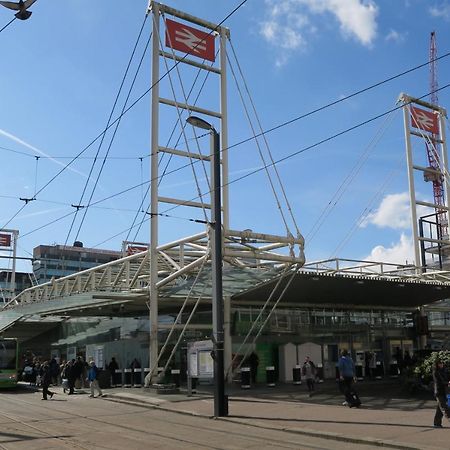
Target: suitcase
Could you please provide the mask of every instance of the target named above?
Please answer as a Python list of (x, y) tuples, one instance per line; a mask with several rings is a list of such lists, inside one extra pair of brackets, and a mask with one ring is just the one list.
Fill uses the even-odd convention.
[(356, 391), (353, 390), (349, 392), (347, 401), (350, 408), (355, 407), (360, 407), (361, 405), (361, 401)]

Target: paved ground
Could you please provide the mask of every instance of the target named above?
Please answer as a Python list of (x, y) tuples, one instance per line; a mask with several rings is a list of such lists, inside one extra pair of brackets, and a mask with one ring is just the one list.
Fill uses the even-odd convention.
[(65, 396), (58, 387), (55, 399), (45, 402), (40, 401), (40, 393), (22, 389), (16, 393), (4, 392), (0, 394), (0, 448), (14, 449), (29, 448), (31, 440), (34, 449), (45, 448), (148, 448), (149, 438), (152, 448), (204, 448), (231, 449), (252, 448), (265, 449), (282, 448), (367, 449), (380, 447), (409, 449), (450, 449), (450, 423), (444, 423), (445, 429), (436, 429), (432, 427), (435, 404), (429, 392), (414, 396), (400, 390), (398, 384), (390, 382), (362, 383), (358, 386), (364, 405), (359, 409), (352, 409), (342, 406), (342, 399), (334, 383), (330, 382), (320, 386), (315, 396), (308, 398), (304, 386), (279, 386), (271, 389), (264, 387), (245, 392), (237, 388), (227, 389), (230, 396), (229, 417), (213, 420), (213, 401), (207, 387), (201, 387), (202, 392), (190, 397), (184, 393), (173, 395), (158, 395), (147, 389), (134, 388), (105, 390), (106, 398), (90, 399), (85, 391), (71, 397)]

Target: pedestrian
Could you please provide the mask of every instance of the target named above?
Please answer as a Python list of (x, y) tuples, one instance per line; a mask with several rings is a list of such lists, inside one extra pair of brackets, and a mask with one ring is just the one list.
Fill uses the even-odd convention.
[(83, 379), (82, 379), (84, 366), (82, 357), (78, 356), (75, 362), (75, 359), (72, 366), (72, 373), (74, 380), (74, 387), (78, 389), (83, 387), (83, 383)]
[(50, 367), (48, 361), (45, 361), (41, 368), (41, 377), (42, 393), (43, 395), (42, 400), (47, 400), (48, 395), (52, 398), (55, 392), (51, 392), (49, 389), (52, 379)]
[(68, 361), (65, 368), (65, 377), (66, 375), (69, 391), (68, 395), (73, 395), (74, 393), (75, 383), (77, 376), (76, 372), (74, 368), (75, 361), (73, 358), (72, 360)]
[(112, 357), (110, 362), (108, 366), (108, 370), (109, 370), (112, 382), (113, 387), (114, 386), (117, 384), (116, 381), (116, 370), (120, 369), (119, 368), (119, 366), (116, 360), (115, 361), (115, 357)]
[(316, 372), (316, 368), (315, 364), (311, 361), (309, 356), (306, 356), (305, 360), (302, 367), (302, 375), (306, 380), (310, 398), (313, 394), (315, 385)]
[(90, 361), (89, 365), (90, 367), (88, 371), (87, 378), (88, 382), (89, 381), (91, 393), (88, 397), (95, 397), (95, 390), (97, 390), (99, 394), (98, 397), (103, 396), (103, 394), (98, 382), (98, 369), (94, 361)]
[(447, 387), (449, 383), (449, 374), (442, 361), (437, 358), (433, 372), (434, 389), (434, 393), (437, 403), (436, 410), (434, 418), (434, 428), (442, 428), (442, 420), (443, 416), (450, 420), (450, 413), (449, 409), (447, 405)]
[(359, 398), (354, 388), (353, 384), (356, 380), (355, 373), (355, 365), (351, 357), (346, 349), (342, 349), (341, 356), (338, 362), (339, 377), (340, 381), (340, 386), (345, 396), (345, 400), (343, 404), (350, 407), (357, 407), (361, 405)]
[(376, 377), (377, 363), (376, 353), (374, 352), (370, 352), (369, 355), (369, 371), (371, 379), (373, 379)]

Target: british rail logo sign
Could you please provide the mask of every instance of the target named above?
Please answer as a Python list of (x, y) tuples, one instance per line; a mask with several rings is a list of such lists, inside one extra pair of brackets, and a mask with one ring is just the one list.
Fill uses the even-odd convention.
[(438, 116), (432, 112), (421, 109), (415, 107), (411, 107), (411, 123), (413, 127), (417, 128), (430, 133), (437, 134), (439, 133)]
[(166, 22), (166, 40), (165, 45), (168, 47), (214, 62), (215, 58), (215, 36), (177, 22), (167, 19)]
[(0, 247), (11, 247), (11, 236), (10, 234), (6, 234), (0, 233)]

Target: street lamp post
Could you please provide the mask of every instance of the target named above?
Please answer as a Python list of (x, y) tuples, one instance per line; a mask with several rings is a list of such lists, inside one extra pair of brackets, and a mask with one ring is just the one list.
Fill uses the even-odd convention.
[(212, 241), (212, 304), (214, 363), (214, 417), (222, 417), (228, 415), (228, 408), (227, 399), (225, 395), (224, 360), (224, 319), (222, 279), (222, 238), (221, 203), (221, 178), (220, 155), (220, 135), (212, 125), (200, 118), (193, 116), (187, 117), (187, 122), (193, 126), (211, 131), (212, 175), (212, 187), (213, 191), (212, 200), (211, 218), (214, 237)]

